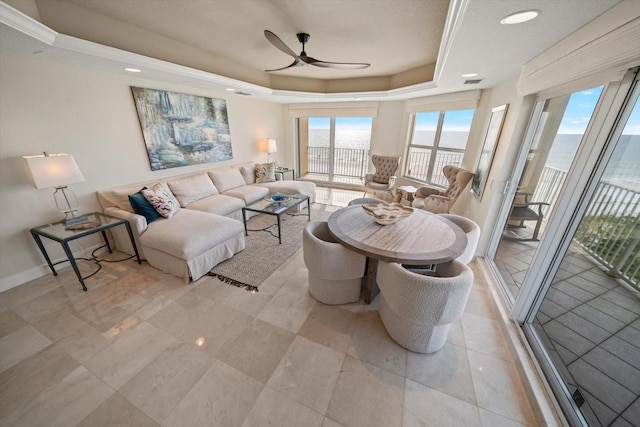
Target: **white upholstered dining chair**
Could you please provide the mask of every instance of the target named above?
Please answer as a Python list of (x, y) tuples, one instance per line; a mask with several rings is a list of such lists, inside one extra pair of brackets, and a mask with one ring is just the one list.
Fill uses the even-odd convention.
[(465, 233), (467, 237), (467, 245), (464, 251), (457, 259), (465, 264), (469, 263), (473, 260), (480, 236), (481, 232), (480, 227), (473, 221), (462, 216), (451, 214), (439, 214), (443, 217), (460, 227)]
[(303, 233), (303, 255), (305, 264), (309, 271), (309, 291), (315, 299), (325, 304), (345, 304), (358, 301), (360, 296), (362, 278), (365, 271), (366, 257), (351, 250), (334, 240), (330, 232), (326, 221), (315, 221), (307, 224)]
[(378, 266), (377, 281), (380, 289), (379, 314), (388, 333), (398, 344), (412, 351), (420, 353), (431, 353), (441, 349), (446, 340), (450, 324), (460, 317), (465, 307), (473, 282), (473, 273), (467, 265), (459, 261), (455, 260), (448, 263), (438, 265), (435, 273), (419, 274), (411, 271), (396, 263), (380, 262)]

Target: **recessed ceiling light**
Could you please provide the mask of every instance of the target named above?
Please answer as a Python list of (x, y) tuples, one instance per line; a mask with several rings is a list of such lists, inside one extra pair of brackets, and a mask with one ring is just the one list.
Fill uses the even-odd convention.
[(126, 71), (134, 73), (140, 73), (142, 70), (135, 68), (125, 68), (125, 72)]
[(235, 92), (235, 89), (231, 88), (227, 88), (226, 91), (233, 92)]
[(504, 25), (509, 25), (523, 23), (534, 19), (539, 15), (540, 11), (536, 10), (527, 10), (523, 11), (517, 12), (507, 16), (499, 22)]
[(461, 77), (466, 78), (475, 77), (479, 75), (476, 73), (467, 73), (469, 74), (465, 74), (461, 75)]

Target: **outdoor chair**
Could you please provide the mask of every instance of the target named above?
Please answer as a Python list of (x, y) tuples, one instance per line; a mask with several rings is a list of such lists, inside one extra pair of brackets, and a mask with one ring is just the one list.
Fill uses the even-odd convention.
[(366, 257), (351, 250), (334, 240), (330, 232), (326, 221), (315, 221), (307, 224), (303, 233), (303, 256), (305, 264), (308, 270), (309, 291), (315, 299), (325, 304), (345, 304), (359, 301), (360, 295), (362, 278), (365, 272)]
[(381, 261), (378, 266), (377, 281), (380, 289), (379, 314), (388, 333), (398, 344), (412, 351), (420, 353), (431, 353), (441, 349), (446, 340), (450, 324), (456, 321), (462, 314), (469, 296), (474, 277), (471, 269), (462, 262), (456, 260), (436, 266), (435, 273), (420, 274), (405, 268), (400, 264)]
[(523, 229), (527, 228), (524, 223), (528, 221), (535, 221), (534, 229), (531, 236), (522, 236), (512, 233), (505, 234), (504, 239), (523, 241), (539, 241), (538, 235), (541, 227), (544, 216), (543, 211), (543, 206), (549, 206), (549, 203), (543, 202), (533, 202), (529, 200), (532, 195), (531, 193), (517, 192), (515, 198), (507, 223), (506, 230), (513, 229)]
[(365, 187), (365, 191), (363, 197), (365, 197), (369, 191), (379, 191), (383, 192), (383, 198), (385, 198), (386, 194), (390, 193), (393, 201), (394, 196), (393, 192), (396, 186), (396, 178), (395, 174), (400, 164), (400, 157), (395, 157), (372, 155), (372, 162), (376, 169), (375, 174), (366, 174), (364, 183)]
[(464, 169), (451, 165), (443, 166), (443, 172), (449, 184), (446, 190), (425, 186), (421, 187), (415, 194), (412, 206), (438, 214), (443, 213), (449, 213), (454, 204), (467, 185), (473, 178), (474, 174)]

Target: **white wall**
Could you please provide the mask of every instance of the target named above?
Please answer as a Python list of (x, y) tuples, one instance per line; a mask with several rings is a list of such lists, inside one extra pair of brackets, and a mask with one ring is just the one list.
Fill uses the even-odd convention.
[(494, 156), (481, 200), (479, 200), (469, 191), (464, 194), (454, 208), (454, 212), (468, 217), (481, 226), (482, 234), (476, 253), (484, 255), (495, 225), (496, 216), (503, 202), (504, 196), (503, 192), (506, 182), (510, 177), (528, 121), (533, 103), (531, 98), (522, 98), (518, 96), (516, 90), (517, 78), (514, 77), (489, 90), (483, 91), (470, 136), (468, 153), (465, 157), (464, 166), (474, 173), (478, 160), (491, 115), (491, 109), (504, 104), (509, 104), (500, 136), (496, 145)]
[(371, 153), (387, 156), (402, 156), (403, 154), (406, 142), (407, 128), (406, 124), (408, 120), (409, 114), (405, 112), (405, 102), (392, 102), (380, 102), (378, 108), (378, 116), (373, 120), (372, 135), (370, 149)]
[[(29, 232), (30, 228), (61, 219), (55, 208), (51, 189), (38, 190), (33, 187), (24, 166), (21, 156), (31, 154), (65, 152), (73, 154), (86, 180), (72, 186), (84, 212), (101, 210), (94, 192), (101, 189), (247, 161), (264, 161), (266, 154), (258, 152), (258, 140), (267, 137), (283, 140), (282, 106), (237, 95), (175, 86), (134, 76), (108, 74), (88, 69), (22, 57), (2, 55), (0, 62), (0, 291), (32, 279), (49, 271)], [(130, 86), (146, 87), (226, 99), (234, 160), (151, 172)], [(53, 259), (64, 255), (58, 244), (51, 242), (47, 244)], [(78, 251), (93, 243), (81, 240), (71, 248)], [(288, 155), (288, 149), (283, 148), (282, 159)]]

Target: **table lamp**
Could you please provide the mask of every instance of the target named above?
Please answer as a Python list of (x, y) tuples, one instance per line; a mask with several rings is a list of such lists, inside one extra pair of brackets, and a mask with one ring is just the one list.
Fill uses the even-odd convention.
[(67, 185), (83, 181), (85, 180), (79, 168), (72, 155), (64, 153), (56, 154), (49, 154), (45, 152), (41, 155), (23, 156), (32, 178), (34, 184), (37, 189), (50, 188), (55, 188), (54, 197), (57, 209), (65, 215), (64, 223), (68, 225), (86, 221), (87, 217), (78, 215), (78, 204), (77, 199), (72, 190), (68, 189)]
[[(268, 144), (268, 148), (267, 151), (269, 159), (270, 161), (270, 157), (272, 153), (276, 153), (277, 151), (277, 147), (276, 140), (271, 138), (267, 140)], [(275, 162), (275, 166), (278, 167), (277, 160)]]

